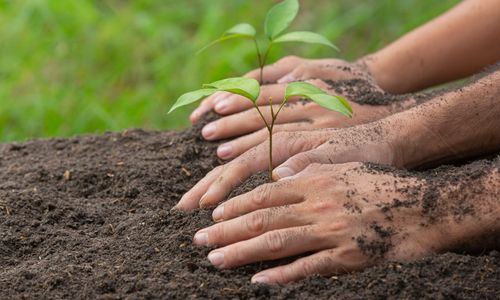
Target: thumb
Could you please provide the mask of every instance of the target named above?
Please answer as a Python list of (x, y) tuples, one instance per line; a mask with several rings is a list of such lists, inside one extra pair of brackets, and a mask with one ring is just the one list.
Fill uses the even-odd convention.
[(310, 151), (298, 153), (273, 170), (273, 180), (279, 180), (288, 177), (293, 176), (302, 171), (309, 165), (315, 163), (328, 163), (328, 159), (325, 155), (321, 153), (322, 151), (318, 149), (315, 149)]

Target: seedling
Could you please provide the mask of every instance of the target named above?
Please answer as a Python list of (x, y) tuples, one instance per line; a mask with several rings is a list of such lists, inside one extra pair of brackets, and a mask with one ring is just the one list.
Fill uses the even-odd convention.
[(250, 39), (254, 43), (258, 62), (260, 70), (259, 82), (261, 85), (265, 82), (263, 76), (263, 69), (266, 64), (269, 53), (273, 44), (292, 42), (299, 42), (325, 45), (339, 51), (337, 47), (325, 37), (317, 33), (306, 31), (301, 31), (291, 32), (280, 35), (288, 27), (298, 14), (299, 8), (299, 4), (298, 0), (286, 0), (271, 8), (268, 13), (265, 20), (264, 27), (265, 35), (267, 40), (264, 52), (261, 48), (257, 39), (256, 30), (253, 26), (247, 23), (241, 23), (236, 25), (224, 32), (222, 36), (201, 49), (196, 53), (200, 53), (213, 45), (229, 40), (238, 39)]
[(224, 79), (208, 84), (204, 84), (201, 89), (181, 95), (169, 111), (169, 113), (180, 107), (203, 99), (217, 92), (222, 91), (240, 95), (250, 100), (262, 119), (269, 134), (269, 180), (272, 181), (273, 159), (273, 129), (278, 116), (282, 109), (291, 97), (302, 97), (313, 101), (323, 107), (340, 113), (348, 117), (352, 117), (352, 109), (349, 104), (343, 97), (330, 95), (314, 85), (304, 82), (294, 82), (287, 85), (284, 96), (277, 110), (274, 111), (272, 99), (269, 99), (270, 115), (269, 122), (264, 116), (257, 103), (260, 93), (260, 86), (263, 82), (263, 69), (270, 49), (273, 43), (293, 42), (293, 41), (324, 44), (336, 48), (333, 44), (321, 35), (310, 32), (293, 32), (279, 36), (289, 25), (297, 14), (299, 5), (297, 0), (285, 0), (272, 8), (268, 13), (265, 23), (265, 32), (268, 39), (268, 45), (265, 52), (261, 53), (256, 37), (256, 31), (251, 25), (244, 23), (236, 25), (225, 33), (222, 37), (205, 47), (201, 51), (219, 42), (235, 38), (252, 38), (255, 44), (260, 70), (260, 76), (259, 81), (251, 78), (237, 77)]

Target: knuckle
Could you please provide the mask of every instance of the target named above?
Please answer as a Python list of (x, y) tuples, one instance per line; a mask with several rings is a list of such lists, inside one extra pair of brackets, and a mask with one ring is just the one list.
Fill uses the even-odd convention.
[(247, 229), (252, 233), (258, 234), (264, 231), (267, 223), (268, 217), (268, 215), (260, 211), (256, 211), (248, 215), (246, 219), (246, 221)]
[[(293, 160), (293, 164), (297, 165), (298, 166), (307, 166), (306, 169), (308, 168), (311, 163), (311, 156), (306, 152), (302, 152), (304, 153), (300, 153), (294, 156)], [(309, 171), (314, 171), (314, 169), (309, 169)], [(314, 168), (314, 165), (313, 167), (310, 168)]]
[[(340, 235), (348, 229), (352, 223), (351, 224), (346, 220), (340, 220), (340, 218), (337, 218), (337, 220), (328, 224), (325, 228), (329, 235), (333, 236), (337, 236)], [(340, 209), (340, 205), (331, 204), (333, 205), (331, 206)]]
[(275, 142), (275, 146), (273, 150), (276, 153), (277, 157), (282, 157), (287, 158), (301, 151), (302, 149), (307, 148), (307, 139), (302, 138), (301, 132), (280, 131), (272, 135)]
[(207, 176), (209, 175), (216, 174), (220, 174), (224, 169), (224, 165), (220, 165), (218, 166), (217, 166), (208, 173)]
[(280, 231), (272, 231), (270, 232), (269, 232), (264, 235), (264, 239), (265, 245), (269, 251), (274, 252), (278, 252), (282, 251), (285, 247), (285, 239), (283, 235)]
[(316, 267), (317, 262), (315, 261), (318, 259), (313, 259), (315, 260), (304, 260), (301, 265), (302, 275), (303, 277), (307, 277), (312, 275), (317, 274), (317, 265)]
[(323, 275), (328, 275), (332, 273), (333, 273), (333, 267), (335, 264), (335, 259), (333, 256), (329, 255), (324, 255), (326, 256), (318, 257), (315, 269), (316, 274)]
[(264, 184), (258, 187), (255, 192), (255, 196), (252, 197), (253, 204), (257, 207), (259, 207), (267, 201), (270, 197), (272, 186), (272, 184), (267, 183), (269, 184)]
[(214, 226), (208, 233), (208, 240), (211, 246), (215, 246), (221, 243), (219, 242), (225, 239), (225, 229), (223, 225), (222, 224), (218, 226)]
[(226, 219), (234, 215), (239, 211), (240, 203), (242, 201), (236, 200), (227, 200), (223, 205), (224, 210), (223, 211), (223, 219)]
[(333, 201), (320, 201), (313, 203), (311, 206), (311, 210), (316, 213), (324, 214), (326, 211), (330, 211), (335, 205), (331, 202)]

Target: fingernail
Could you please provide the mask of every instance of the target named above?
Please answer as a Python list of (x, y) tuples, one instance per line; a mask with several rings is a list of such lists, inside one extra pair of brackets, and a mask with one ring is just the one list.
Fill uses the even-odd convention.
[(200, 208), (204, 208), (205, 206), (205, 202), (207, 197), (207, 193), (206, 193), (200, 198), (199, 202), (199, 206)]
[(251, 283), (269, 283), (269, 278), (267, 276), (263, 275), (255, 275), (253, 278), (252, 276)]
[(288, 83), (296, 81), (295, 77), (293, 75), (289, 74), (277, 80), (277, 83)]
[(202, 246), (204, 246), (208, 245), (208, 234), (205, 232), (197, 232), (194, 237), (193, 240), (194, 244)]
[(202, 129), (202, 134), (204, 137), (205, 138), (210, 138), (215, 133), (216, 129), (216, 125), (212, 123), (207, 125)]
[(223, 267), (224, 259), (224, 253), (220, 251), (217, 251), (209, 253), (208, 258), (211, 263), (216, 267), (218, 268), (222, 268)]
[(281, 167), (276, 169), (275, 168), (274, 172), (280, 179), (283, 178), (295, 175), (295, 173), (291, 168), (287, 167)]
[(220, 158), (224, 158), (228, 157), (232, 154), (233, 148), (230, 144), (223, 144), (219, 146), (217, 150), (217, 154)]
[(215, 105), (215, 111), (219, 113), (224, 113), (226, 111), (229, 106), (229, 101), (225, 99), (223, 100), (222, 100)]
[(214, 211), (213, 210), (212, 217), (214, 221), (218, 221), (223, 219), (224, 207), (223, 205), (219, 205)]

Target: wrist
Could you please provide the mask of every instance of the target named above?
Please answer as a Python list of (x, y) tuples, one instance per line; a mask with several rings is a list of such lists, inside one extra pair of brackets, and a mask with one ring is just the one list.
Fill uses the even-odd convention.
[(399, 83), (395, 79), (393, 75), (393, 71), (389, 67), (389, 65), (378, 52), (376, 53), (367, 55), (355, 62), (366, 71), (378, 87), (387, 92), (397, 94), (397, 88), (394, 87)]
[(392, 114), (386, 118), (379, 121), (381, 128), (383, 128), (384, 138), (390, 146), (390, 151), (392, 155), (392, 159), (391, 164), (400, 168), (410, 168), (423, 165), (428, 162), (436, 160), (434, 154), (439, 153), (439, 149), (436, 149), (438, 144), (432, 141), (435, 137), (425, 124), (425, 118), (416, 118), (413, 114), (408, 111)]

